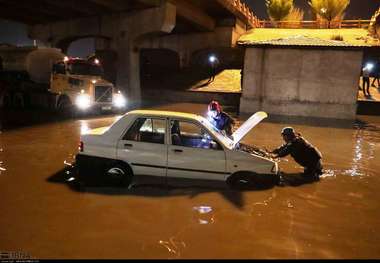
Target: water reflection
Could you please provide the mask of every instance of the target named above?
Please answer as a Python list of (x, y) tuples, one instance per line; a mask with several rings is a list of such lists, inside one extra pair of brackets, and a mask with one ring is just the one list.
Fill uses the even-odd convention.
[(211, 212), (212, 210), (212, 208), (208, 206), (200, 206), (192, 208), (197, 211), (201, 214), (205, 214)]
[(81, 120), (80, 123), (80, 128), (81, 134), (83, 134), (87, 133), (87, 132), (89, 129), (88, 122), (85, 120)]
[(197, 221), (200, 225), (213, 224), (215, 220), (214, 221), (213, 213), (210, 213), (213, 211), (212, 207), (208, 206), (196, 206), (198, 207), (193, 207), (193, 210), (197, 212), (198, 212), (196, 218), (197, 216)]
[(2, 172), (6, 171), (6, 168), (3, 167), (3, 163), (4, 162), (0, 161), (0, 176)]
[(353, 135), (354, 139), (353, 152), (353, 156), (351, 164), (351, 168), (344, 171), (343, 174), (354, 176), (367, 176), (371, 174), (369, 174), (370, 160), (374, 158), (375, 154), (375, 150), (376, 144), (370, 141), (377, 140), (372, 135), (372, 133), (368, 135), (369, 131), (365, 130), (364, 127), (360, 127), (354, 131)]

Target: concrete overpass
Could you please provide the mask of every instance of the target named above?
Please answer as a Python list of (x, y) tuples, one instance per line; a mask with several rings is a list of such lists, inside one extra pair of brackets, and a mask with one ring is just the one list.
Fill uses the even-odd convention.
[(0, 0), (0, 17), (25, 23), (29, 25), (28, 33), (30, 38), (41, 41), (49, 46), (61, 48), (65, 52), (73, 41), (83, 38), (92, 37), (96, 39), (96, 52), (106, 58), (117, 61), (115, 66), (116, 74), (116, 85), (120, 88), (126, 90), (130, 100), (138, 104), (141, 98), (140, 81), (140, 49), (167, 49), (177, 52), (182, 67), (189, 63), (191, 55), (197, 51), (209, 48), (235, 48), (238, 37), (249, 29), (259, 26), (259, 21), (248, 7), (239, 0), (130, 0), (126, 1), (120, 0), (19, 0)]

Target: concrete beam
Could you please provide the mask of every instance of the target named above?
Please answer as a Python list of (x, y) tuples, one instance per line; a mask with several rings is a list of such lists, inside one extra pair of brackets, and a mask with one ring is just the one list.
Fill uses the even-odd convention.
[(147, 6), (153, 7), (157, 7), (162, 5), (164, 2), (164, 0), (137, 0), (138, 2), (143, 4)]
[(93, 15), (100, 14), (104, 13), (104, 7), (102, 7), (94, 3), (87, 2), (83, 1), (70, 0), (66, 0), (64, 1), (49, 1), (48, 4), (55, 7), (56, 8), (65, 10), (65, 12), (73, 12), (80, 13), (86, 15)]
[(64, 12), (55, 8), (52, 8), (40, 2), (32, 3), (34, 2), (26, 1), (22, 1), (12, 2), (1, 0), (0, 1), (1, 4), (6, 6), (7, 12), (23, 14), (29, 14), (33, 16), (41, 17), (48, 20), (51, 19), (57, 19), (68, 18), (67, 14)]
[(107, 0), (89, 0), (87, 1), (92, 2), (96, 4), (104, 7), (113, 11), (121, 11), (126, 8), (125, 7), (128, 2), (121, 0), (111, 0), (113, 1)]
[(203, 10), (198, 7), (195, 6), (184, 0), (175, 0), (177, 1), (172, 1), (176, 6), (177, 11), (177, 15), (192, 23), (196, 26), (202, 30), (207, 31), (213, 31), (215, 28), (215, 20), (206, 14)]
[(19, 12), (14, 12), (10, 11), (7, 7), (0, 3), (0, 16), (1, 18), (13, 21), (21, 22), (26, 24), (31, 25), (42, 23), (46, 21), (46, 19), (44, 19), (38, 16), (32, 15), (28, 13), (27, 14)]

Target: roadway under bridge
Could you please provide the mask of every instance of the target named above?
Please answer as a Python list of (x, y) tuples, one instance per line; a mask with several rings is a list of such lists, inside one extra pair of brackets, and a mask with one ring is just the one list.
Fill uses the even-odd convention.
[(193, 57), (204, 50), (217, 49), (221, 50), (232, 49), (238, 49), (236, 45), (238, 38), (248, 30), (259, 26), (259, 20), (248, 7), (239, 0), (131, 0), (127, 1), (117, 0), (83, 0), (79, 1), (71, 0), (62, 1), (58, 0), (18, 0), (12, 1), (0, 0), (0, 17), (6, 19), (17, 21), (29, 25), (28, 33), (30, 38), (38, 40), (47, 46), (60, 48), (65, 54), (71, 42), (84, 38), (90, 37), (95, 38), (95, 48), (97, 53), (114, 74), (111, 78), (119, 88), (125, 90), (131, 102), (138, 104), (141, 100), (140, 73), (141, 52), (155, 50), (165, 50), (176, 53), (180, 67), (185, 67), (191, 63)]

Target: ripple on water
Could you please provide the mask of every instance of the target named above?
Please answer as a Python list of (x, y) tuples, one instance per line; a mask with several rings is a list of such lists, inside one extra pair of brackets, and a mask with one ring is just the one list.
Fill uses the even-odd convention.
[(181, 241), (176, 241), (174, 237), (173, 237), (168, 240), (169, 241), (159, 240), (159, 244), (167, 249), (169, 253), (174, 255), (177, 259), (178, 258), (181, 256), (181, 249), (187, 248), (185, 242)]

